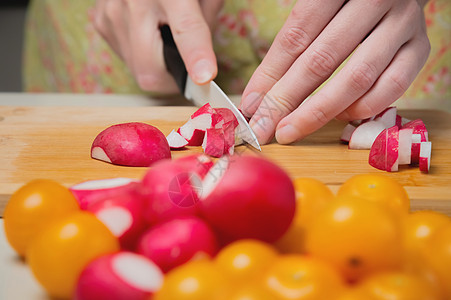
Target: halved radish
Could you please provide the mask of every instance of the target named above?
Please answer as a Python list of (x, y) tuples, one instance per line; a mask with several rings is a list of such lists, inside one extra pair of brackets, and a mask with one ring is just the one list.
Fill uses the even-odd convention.
[(231, 110), (226, 108), (214, 108), (215, 111), (220, 115), (221, 115), (224, 121), (224, 125), (225, 124), (229, 122), (232, 122), (234, 130), (237, 126), (238, 127), (239, 124), (237, 119)]
[(386, 171), (391, 172), (398, 171), (399, 159), (399, 132), (398, 127), (394, 125), (394, 126), (391, 127), (387, 129), (387, 148), (386, 167)]
[(156, 292), (161, 288), (164, 278), (164, 274), (156, 264), (144, 256), (130, 252), (120, 252), (118, 253), (102, 256), (89, 263), (80, 274), (74, 295), (76, 300), (120, 300), (124, 299), (131, 300), (147, 300)]
[(183, 148), (188, 145), (188, 142), (184, 137), (174, 130), (172, 130), (170, 134), (166, 137), (169, 145), (171, 149), (179, 149)]
[(118, 165), (143, 167), (147, 167), (157, 161), (164, 159), (171, 158), (170, 148), (165, 136), (160, 130), (153, 126), (148, 124), (137, 122), (124, 123), (111, 126), (104, 130), (94, 139), (91, 149), (91, 157), (99, 160)]
[(340, 140), (345, 143), (347, 143), (349, 142), (352, 135), (352, 134), (356, 128), (357, 127), (350, 123), (348, 123), (344, 128), (342, 132), (342, 134)]
[(411, 154), (411, 163), (414, 164), (418, 164), (419, 162), (420, 144), (422, 142), (427, 142), (428, 140), (428, 132), (424, 123), (421, 119), (416, 119), (404, 124), (402, 128), (412, 128), (413, 130), (413, 138)]
[(386, 128), (384, 123), (380, 121), (373, 120), (361, 124), (353, 131), (349, 141), (349, 149), (370, 149), (377, 136)]
[(124, 193), (120, 194), (113, 194), (102, 201), (90, 204), (87, 206), (86, 210), (91, 212), (103, 223), (109, 228), (113, 235), (117, 237), (120, 243), (122, 249), (132, 250), (135, 249), (136, 243), (141, 235), (147, 228), (147, 224), (144, 219), (142, 213), (144, 205), (142, 196), (136, 193)]
[(413, 133), (413, 129), (411, 128), (404, 128), (399, 130), (399, 165), (403, 165), (410, 164), (411, 162), (412, 137)]
[(242, 156), (222, 156), (210, 170), (203, 182), (203, 192), (200, 204), (202, 214), (210, 224), (218, 230), (223, 241), (229, 241), (244, 238), (254, 238), (272, 242), (281, 237), (288, 228), (293, 218), (295, 209), (295, 195), (292, 181), (285, 171), (275, 164), (264, 158), (246, 155)]
[(374, 120), (382, 122), (385, 126), (385, 128), (389, 128), (396, 125), (397, 108), (395, 107), (389, 107), (377, 115), (376, 116)]
[(166, 272), (188, 261), (197, 255), (205, 254), (211, 257), (216, 253), (218, 247), (215, 235), (209, 225), (204, 221), (196, 217), (180, 217), (156, 225), (143, 234), (138, 245), (138, 253), (147, 257), (157, 264), (164, 272)]
[(224, 154), (225, 144), (224, 132), (222, 128), (210, 128), (206, 130), (206, 132), (202, 145), (204, 152), (208, 155), (215, 157), (220, 157)]
[(71, 186), (69, 189), (75, 197), (79, 204), (81, 209), (85, 209), (89, 205), (103, 200), (111, 196), (125, 193), (127, 194), (133, 190), (135, 190), (138, 188), (139, 184), (137, 180), (129, 178), (111, 178), (109, 179), (93, 180), (82, 182), (78, 184)]
[(193, 215), (197, 214), (199, 198), (198, 194), (202, 189), (201, 177), (196, 173), (187, 169), (186, 165), (179, 164), (175, 161), (166, 160), (158, 163), (148, 170), (141, 182), (141, 190), (145, 198), (143, 214), (148, 223), (152, 225), (172, 218), (189, 215)]
[(224, 138), (224, 149), (223, 153), (226, 154), (233, 155), (234, 151), (235, 141), (235, 125), (233, 121), (229, 121), (222, 126)]
[(420, 144), (419, 163), (419, 168), (421, 172), (427, 173), (429, 172), (431, 160), (431, 153), (432, 147), (431, 142), (421, 142)]
[(369, 157), (369, 164), (374, 167), (378, 169), (391, 172), (398, 170), (399, 160), (399, 132), (397, 126), (394, 126), (387, 129), (384, 129), (376, 138), (370, 150)]

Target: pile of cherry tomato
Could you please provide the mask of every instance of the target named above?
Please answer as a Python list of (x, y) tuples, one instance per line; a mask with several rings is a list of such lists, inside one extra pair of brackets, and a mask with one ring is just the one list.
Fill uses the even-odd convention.
[[(311, 178), (300, 178), (293, 180), (297, 196), (296, 215), (289, 229), (282, 238), (272, 245), (256, 240), (239, 240), (225, 246), (213, 257), (196, 258), (168, 272), (161, 288), (152, 298), (159, 300), (176, 299), (242, 300), (303, 299), (335, 299), (340, 300), (363, 299), (395, 299), (418, 300), (451, 299), (451, 217), (432, 211), (410, 211), (408, 194), (398, 182), (385, 175), (373, 174), (363, 174), (352, 177), (343, 184), (335, 195), (324, 183)], [(5, 231), (9, 242), (19, 255), (24, 257), (41, 284), (54, 295), (66, 295), (73, 287), (78, 275), (89, 261), (103, 254), (119, 251), (119, 243), (103, 224), (89, 213), (80, 211), (75, 199), (66, 188), (55, 182), (47, 180), (35, 180), (18, 190), (12, 197), (5, 211)], [(47, 226), (45, 235), (38, 234)]]

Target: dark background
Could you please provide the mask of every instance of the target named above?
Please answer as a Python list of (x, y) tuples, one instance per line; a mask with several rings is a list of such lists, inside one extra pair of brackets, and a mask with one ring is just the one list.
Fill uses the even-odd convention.
[(18, 92), (22, 91), (21, 76), (22, 54), (23, 40), (24, 24), (26, 9), (29, 1), (19, 0), (0, 0), (0, 92)]

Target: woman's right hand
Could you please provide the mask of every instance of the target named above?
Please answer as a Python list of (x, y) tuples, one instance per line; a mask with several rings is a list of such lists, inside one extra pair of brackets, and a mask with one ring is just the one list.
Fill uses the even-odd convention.
[(185, 63), (187, 70), (194, 82), (201, 84), (207, 83), (216, 77), (217, 71), (216, 57), (213, 51), (210, 27), (214, 24), (217, 15), (223, 4), (223, 0), (186, 0), (182, 1), (174, 0), (97, 0), (94, 12), (94, 25), (97, 30), (111, 47), (124, 61), (136, 79), (137, 83), (143, 90), (162, 93), (170, 93), (178, 91), (174, 80), (166, 70), (163, 55), (163, 44), (159, 28), (162, 24), (168, 24), (171, 28), (175, 42)]

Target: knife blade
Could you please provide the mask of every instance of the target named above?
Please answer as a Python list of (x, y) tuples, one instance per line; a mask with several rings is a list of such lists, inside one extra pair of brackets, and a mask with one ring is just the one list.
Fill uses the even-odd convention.
[(237, 136), (250, 145), (260, 151), (262, 150), (255, 135), (245, 118), (229, 98), (214, 81), (203, 85), (196, 85), (188, 75), (186, 68), (175, 43), (170, 29), (168, 25), (164, 25), (160, 27), (161, 34), (163, 41), (163, 53), (166, 66), (169, 72), (174, 78), (180, 91), (187, 99), (192, 101), (197, 106), (201, 106), (209, 102), (213, 108), (229, 108), (237, 119), (239, 124), (236, 130)]

